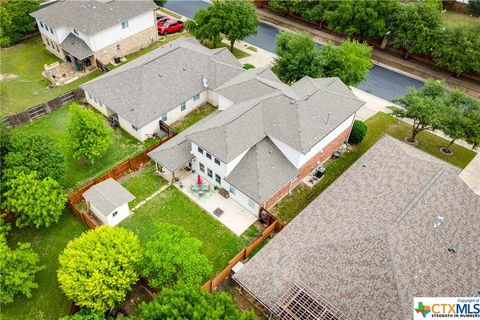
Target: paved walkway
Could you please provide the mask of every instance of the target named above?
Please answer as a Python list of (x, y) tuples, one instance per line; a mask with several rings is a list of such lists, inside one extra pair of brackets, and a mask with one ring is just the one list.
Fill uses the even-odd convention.
[[(478, 83), (472, 80), (459, 79), (452, 76), (449, 72), (438, 70), (412, 60), (406, 60), (373, 47), (372, 58), (375, 63), (394, 70), (406, 73), (410, 76), (415, 76), (421, 79), (426, 79), (430, 78), (446, 80), (447, 84), (454, 87), (455, 86), (464, 88), (471, 95), (480, 99), (480, 87)], [(309, 32), (317, 42), (325, 44), (329, 42), (339, 43), (343, 41), (343, 38), (320, 30), (315, 28), (290, 19), (286, 17), (279, 16), (265, 9), (257, 8), (257, 13), (262, 20), (284, 30), (290, 30), (295, 29)]]
[(136, 205), (131, 211), (135, 211), (144, 205), (144, 204), (152, 199), (162, 192), (171, 185), (169, 183), (163, 186), (158, 190), (148, 197)]

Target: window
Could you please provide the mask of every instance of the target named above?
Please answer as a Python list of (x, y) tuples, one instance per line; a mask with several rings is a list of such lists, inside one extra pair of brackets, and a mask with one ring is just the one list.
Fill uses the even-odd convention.
[(181, 107), (181, 111), (184, 111), (186, 108), (186, 102), (182, 102)]
[(167, 122), (167, 114), (166, 113), (161, 116), (161, 120), (165, 122), (166, 120)]
[(116, 50), (120, 50), (120, 44), (117, 44), (116, 46)]
[(199, 169), (201, 172), (205, 172), (205, 168), (204, 164), (200, 162), (199, 165)]
[(207, 173), (208, 177), (213, 178), (213, 171), (211, 169), (207, 168)]
[(40, 25), (43, 29), (44, 27), (44, 26), (43, 22), (40, 21)]
[(50, 33), (54, 34), (54, 30), (50, 27)]
[(57, 52), (60, 52), (58, 45), (55, 45), (56, 47)]
[(203, 154), (203, 149), (199, 147), (197, 147), (198, 152), (201, 154)]
[(253, 200), (249, 198), (249, 200), (248, 205), (253, 209), (255, 209), (256, 204)]
[(214, 158), (214, 160), (215, 164), (220, 165), (220, 160), (219, 160), (216, 158)]
[(129, 25), (128, 26), (128, 21), (128, 20), (121, 23), (122, 29), (124, 29), (128, 27)]
[(206, 157), (211, 160), (212, 158), (211, 153), (210, 155), (207, 151), (206, 153)]
[(50, 43), (48, 39), (46, 38), (47, 45), (50, 46)]
[(236, 193), (236, 189), (232, 186), (230, 186), (229, 190), (231, 194), (235, 195)]
[(79, 35), (78, 31), (74, 28), (73, 30), (74, 34)]
[(132, 129), (136, 131), (138, 131), (138, 128), (136, 126), (132, 125)]
[(199, 100), (200, 96), (200, 94), (197, 94), (193, 96), (193, 101), (195, 101)]
[(111, 215), (114, 217), (119, 213), (116, 211)]
[(215, 180), (217, 184), (221, 184), (221, 177), (217, 174), (215, 174)]

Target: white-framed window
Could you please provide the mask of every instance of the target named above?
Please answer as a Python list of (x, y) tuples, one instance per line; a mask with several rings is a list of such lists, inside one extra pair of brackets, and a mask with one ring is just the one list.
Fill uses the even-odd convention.
[(73, 31), (75, 35), (79, 35), (78, 31), (74, 28)]
[(44, 22), (40, 21), (40, 26), (43, 28), (45, 28), (43, 23)]
[(219, 160), (216, 158), (214, 158), (214, 160), (215, 164), (220, 166), (220, 160)]
[(50, 46), (50, 40), (49, 42), (48, 38), (46, 38), (47, 45)]
[(200, 96), (200, 94), (197, 94), (193, 96), (193, 101), (195, 101), (199, 100)]
[(221, 183), (221, 177), (217, 174), (215, 172), (215, 179), (216, 183), (220, 185)]
[(201, 172), (205, 172), (205, 167), (203, 163), (199, 162), (199, 169)]
[(186, 102), (182, 102), (181, 107), (181, 111), (184, 111), (186, 108)]
[(253, 209), (255, 209), (256, 204), (253, 200), (249, 198), (249, 200), (248, 205)]
[(166, 120), (167, 122), (167, 114), (166, 113), (161, 116), (161, 120), (165, 122)]
[(211, 178), (213, 178), (213, 171), (211, 169), (207, 168), (207, 176)]
[(203, 154), (203, 149), (201, 147), (197, 147), (198, 152), (201, 154)]
[(236, 189), (232, 186), (230, 186), (229, 190), (231, 194), (235, 195), (236, 193)]
[(115, 211), (112, 215), (114, 218), (118, 213), (118, 211)]
[(206, 157), (210, 160), (212, 159), (211, 153), (210, 155), (207, 151), (206, 153)]
[(128, 20), (121, 23), (122, 29), (128, 28), (129, 24), (128, 26), (128, 21)]
[(138, 128), (136, 126), (132, 125), (131, 125), (133, 130), (138, 131)]
[(50, 33), (53, 34), (54, 34), (54, 30), (50, 27)]

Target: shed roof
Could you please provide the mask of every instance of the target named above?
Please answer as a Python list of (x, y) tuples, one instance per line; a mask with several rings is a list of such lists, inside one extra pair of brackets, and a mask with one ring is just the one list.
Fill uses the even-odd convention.
[(110, 178), (93, 186), (84, 193), (82, 196), (96, 208), (106, 217), (115, 210), (125, 204), (135, 199), (135, 196), (132, 194), (119, 183), (115, 179)]

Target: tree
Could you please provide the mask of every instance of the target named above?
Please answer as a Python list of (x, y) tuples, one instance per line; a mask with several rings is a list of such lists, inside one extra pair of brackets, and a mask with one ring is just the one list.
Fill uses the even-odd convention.
[(0, 278), (0, 303), (4, 304), (13, 302), (15, 295), (22, 294), (29, 298), (32, 290), (38, 287), (35, 281), (35, 276), (37, 272), (44, 269), (45, 267), (38, 264), (40, 260), (38, 254), (31, 249), (30, 244), (24, 243), (18, 243), (17, 247), (14, 251), (8, 246), (5, 238), (0, 237), (0, 268), (2, 276)]
[(163, 7), (167, 0), (153, 0), (155, 4), (156, 4), (160, 7)]
[(457, 77), (466, 71), (470, 70), (480, 72), (480, 50), (477, 49), (480, 47), (480, 37), (478, 36), (480, 32), (480, 22), (475, 27), (462, 25), (452, 28), (446, 28), (439, 39), (437, 44), (433, 50), (432, 55), (438, 65), (446, 68), (454, 72)]
[(60, 216), (66, 203), (67, 198), (58, 182), (49, 177), (43, 179), (39, 179), (36, 172), (24, 173), (26, 172), (16, 172), (15, 178), (9, 179), (6, 183), (7, 190), (4, 194), (3, 208), (11, 212), (16, 214), (16, 225), (21, 228), (32, 225), (38, 228), (42, 226), (48, 227), (52, 224), (58, 222)]
[(0, 5), (0, 47), (7, 47), (20, 40), (23, 34), (34, 30), (36, 26), (35, 19), (29, 15), (32, 12), (37, 10), (39, 6), (39, 2), (35, 0), (11, 0), (7, 1), (3, 1)]
[(219, 320), (252, 320), (257, 319), (253, 311), (245, 312), (240, 312), (230, 296), (224, 292), (219, 292), (209, 293), (198, 287), (181, 284), (171, 288), (164, 288), (159, 295), (155, 296), (152, 302), (148, 303), (142, 303), (140, 306), (141, 319), (146, 320), (169, 319), (185, 319), (198, 320), (202, 319)]
[(364, 138), (366, 135), (368, 131), (368, 129), (367, 125), (363, 122), (359, 120), (355, 120), (349, 137), (349, 143), (353, 144), (357, 144), (361, 142)]
[[(0, 121), (0, 162), (3, 166), (3, 158), (6, 153), (7, 153), (10, 146), (11, 134), (11, 128), (7, 127), (4, 121)], [(4, 119), (4, 117), (0, 112), (0, 119)]]
[(144, 254), (145, 257), (142, 263), (141, 271), (141, 275), (149, 279), (149, 284), (156, 288), (160, 288), (173, 285), (179, 282), (189, 284), (199, 285), (212, 271), (212, 267), (207, 258), (199, 252), (203, 242), (192, 237), (184, 228), (169, 224), (158, 224), (156, 231), (145, 245)]
[(66, 164), (65, 157), (60, 148), (51, 137), (40, 135), (32, 135), (14, 134), (11, 139), (10, 145), (7, 153), (4, 158), (4, 163), (5, 169), (26, 172), (36, 171), (39, 179), (50, 177), (57, 181), (61, 179), (65, 170)]
[(412, 131), (411, 137), (407, 139), (410, 143), (416, 143), (416, 138), (417, 134), (425, 130), (434, 130), (439, 128), (441, 120), (446, 111), (445, 102), (445, 94), (446, 90), (444, 82), (433, 80), (428, 80), (423, 88), (419, 90), (412, 88), (409, 89), (407, 95), (401, 98), (392, 100), (398, 102), (406, 108), (398, 108), (392, 113), (399, 118), (408, 118), (413, 120)]
[(371, 47), (366, 44), (360, 43), (354, 40), (346, 40), (338, 46), (334, 46), (330, 44), (324, 47), (320, 51), (322, 75), (326, 77), (339, 77), (345, 84), (353, 86), (359, 84), (365, 80), (369, 70), (373, 65), (371, 61)]
[(214, 0), (211, 10), (214, 16), (218, 17), (221, 22), (221, 31), (230, 42), (230, 51), (233, 52), (235, 42), (238, 40), (242, 40), (251, 35), (256, 35), (258, 22), (256, 14), (255, 8), (251, 1), (245, 0)]
[[(73, 315), (64, 316), (58, 320), (108, 320), (102, 312), (97, 312), (86, 309), (82, 309)], [(112, 318), (108, 318), (112, 320), (114, 319)]]
[(276, 42), (276, 50), (277, 56), (274, 61), (272, 69), (283, 82), (290, 84), (305, 76), (316, 77), (321, 76), (321, 62), (320, 53), (312, 37), (307, 32), (294, 33), (282, 31), (277, 35)]
[(93, 163), (95, 159), (99, 157), (110, 146), (112, 138), (111, 132), (106, 125), (102, 116), (96, 113), (92, 109), (83, 108), (78, 105), (73, 105), (70, 110), (70, 122), (68, 126), (68, 136), (71, 147), (73, 151), (74, 157), (78, 158), (82, 157)]
[(5, 222), (5, 220), (6, 214), (2, 213), (0, 213), (0, 241), (3, 239), (7, 239), (7, 236), (11, 229), (11, 227), (10, 223)]
[(60, 287), (69, 299), (73, 300), (78, 305), (99, 312), (103, 312), (113, 309), (117, 303), (123, 301), (131, 286), (137, 281), (138, 277), (136, 270), (142, 258), (142, 249), (138, 237), (131, 231), (118, 227), (101, 226), (94, 230), (90, 230), (67, 244), (66, 248), (59, 257), (60, 266), (57, 272)]
[(220, 46), (222, 40), (221, 33), (221, 27), (222, 21), (216, 16), (211, 13), (211, 6), (206, 9), (201, 9), (197, 11), (192, 19), (186, 22), (186, 29), (198, 40), (204, 44), (210, 47), (214, 48)]
[(480, 0), (470, 0), (468, 4), (469, 12), (474, 16), (480, 16)]
[(394, 46), (398, 47), (402, 47), (406, 49), (405, 59), (407, 59), (409, 53), (425, 54), (430, 55), (434, 46), (437, 42), (441, 29), (441, 13), (433, 6), (423, 2), (415, 2), (401, 5), (394, 16), (391, 24)]

